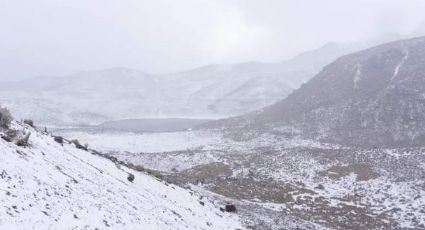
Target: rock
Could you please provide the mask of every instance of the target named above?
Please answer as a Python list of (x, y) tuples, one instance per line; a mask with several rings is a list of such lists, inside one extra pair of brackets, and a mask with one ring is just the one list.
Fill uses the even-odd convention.
[(236, 206), (234, 204), (228, 203), (227, 205), (226, 203), (225, 210), (227, 212), (236, 212)]
[(133, 174), (129, 173), (127, 179), (128, 181), (133, 182), (135, 178), (135, 176)]
[(60, 144), (63, 144), (63, 137), (59, 136), (55, 136), (54, 139), (54, 141)]

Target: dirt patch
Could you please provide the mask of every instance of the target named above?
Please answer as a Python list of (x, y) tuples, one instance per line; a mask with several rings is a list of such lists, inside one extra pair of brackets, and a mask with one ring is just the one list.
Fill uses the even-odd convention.
[(326, 176), (334, 180), (338, 180), (349, 175), (353, 173), (357, 175), (356, 179), (359, 181), (367, 181), (373, 179), (378, 178), (380, 175), (374, 171), (372, 167), (364, 164), (350, 164), (352, 165), (342, 166), (333, 166), (328, 169), (325, 171), (320, 172), (319, 175), (324, 176)]
[(374, 214), (367, 208), (344, 204), (342, 203), (336, 206), (330, 204), (329, 201), (312, 191), (305, 188), (301, 185), (295, 184), (277, 182), (272, 180), (258, 180), (245, 178), (239, 179), (230, 179), (217, 181), (208, 187), (210, 191), (229, 197), (246, 200), (269, 203), (280, 203), (286, 205), (288, 213), (306, 221), (311, 221), (333, 229), (394, 229), (394, 223), (391, 223), (386, 216), (378, 216)]
[(295, 202), (293, 196), (300, 194), (314, 194), (314, 192), (310, 190), (302, 188), (294, 187), (296, 186), (286, 183), (279, 183), (275, 181), (271, 180), (257, 180), (246, 178), (242, 178), (240, 179), (234, 179), (222, 180), (218, 181), (213, 185), (209, 186), (209, 189), (214, 192), (225, 196), (234, 198), (247, 200), (267, 202), (276, 203), (284, 203)]
[(293, 214), (301, 218), (318, 223), (330, 228), (335, 229), (394, 229), (395, 223), (393, 223), (385, 216), (377, 216), (367, 209), (367, 208), (344, 204), (342, 204), (335, 206), (330, 205), (327, 201), (319, 197), (314, 199), (308, 197), (304, 197), (296, 200), (296, 206), (291, 206), (289, 207)]
[(178, 184), (188, 184), (186, 183), (199, 184), (212, 183), (220, 179), (224, 179), (230, 177), (232, 174), (232, 170), (231, 166), (220, 162), (213, 163), (202, 165), (197, 166), (177, 173), (171, 174), (167, 176), (167, 181)]

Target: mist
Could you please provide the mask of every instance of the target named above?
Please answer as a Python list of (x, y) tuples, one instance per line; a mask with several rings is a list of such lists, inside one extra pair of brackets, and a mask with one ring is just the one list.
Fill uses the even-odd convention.
[(133, 68), (152, 73), (163, 73), (183, 70), (214, 63), (226, 64), (250, 61), (278, 62), (292, 57), (300, 52), (317, 48), (328, 42), (348, 43), (355, 42), (363, 42), (390, 36), (396, 37), (401, 35), (422, 34), (424, 23), (425, 2), (418, 0), (373, 0), (339, 1), (335, 0), (313, 1), (284, 1), (272, 0), (264, 1), (220, 0), (216, 1), (198, 0), (184, 0), (178, 1), (166, 0), (152, 1), (142, 0), (110, 1), (92, 0), (61, 1), (47, 0), (34, 1), (26, 0), (0, 0), (0, 80), (12, 81), (41, 75), (46, 76), (66, 75), (80, 71), (116, 67), (120, 66)]

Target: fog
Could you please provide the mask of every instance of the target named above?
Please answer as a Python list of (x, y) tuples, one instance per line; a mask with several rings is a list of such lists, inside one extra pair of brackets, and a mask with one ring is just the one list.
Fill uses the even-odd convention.
[(384, 36), (421, 35), (425, 27), (425, 2), (421, 0), (325, 0), (318, 1), (304, 0), (295, 1), (277, 0), (132, 0), (113, 1), (109, 0), (75, 0), (71, 1), (45, 0), (0, 0), (0, 80), (15, 80), (42, 75), (65, 75), (84, 70), (108, 68), (119, 66), (134, 68), (153, 73), (162, 73), (182, 70), (212, 63), (233, 63), (249, 61), (277, 62), (291, 57), (302, 51), (313, 49), (331, 41), (345, 43), (374, 40)]

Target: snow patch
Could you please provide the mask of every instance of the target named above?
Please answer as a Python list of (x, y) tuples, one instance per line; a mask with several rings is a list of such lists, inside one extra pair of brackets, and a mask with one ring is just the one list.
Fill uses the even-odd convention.
[(165, 152), (187, 150), (209, 145), (212, 143), (220, 142), (221, 136), (212, 134), (208, 132), (198, 132), (192, 131), (161, 133), (141, 133), (119, 132), (92, 133), (82, 132), (73, 132), (62, 131), (59, 134), (70, 139), (77, 139), (83, 143), (87, 143), (96, 149), (107, 152), (134, 152), (132, 153), (145, 152), (151, 153), (158, 152)]
[(353, 79), (354, 83), (354, 84), (353, 88), (356, 89), (358, 89), (358, 84), (361, 79), (362, 72), (362, 68), (361, 64), (357, 63), (356, 68), (356, 72)]
[(398, 75), (401, 68), (404, 64), (407, 59), (408, 59), (409, 55), (409, 51), (406, 49), (403, 50), (403, 55), (404, 55), (400, 61), (396, 66), (394, 70), (393, 74), (391, 78), (391, 80), (394, 80)]

